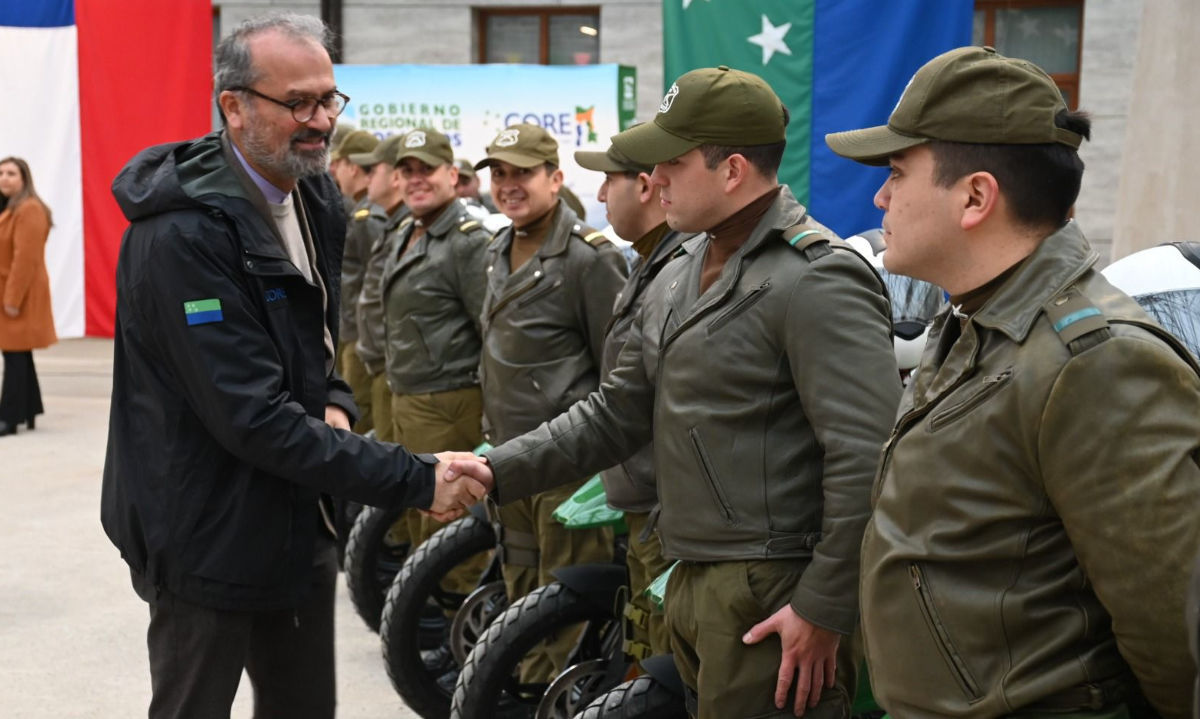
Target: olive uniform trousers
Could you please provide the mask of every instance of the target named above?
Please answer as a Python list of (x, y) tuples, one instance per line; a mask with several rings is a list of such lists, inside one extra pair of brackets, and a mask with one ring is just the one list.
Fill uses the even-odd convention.
[[(652, 600), (645, 596), (644, 592), (653, 581), (670, 567), (671, 563), (662, 556), (661, 544), (657, 534), (652, 533), (644, 540), (640, 539), (649, 520), (649, 513), (625, 511), (624, 516), (629, 532), (628, 538), (627, 565), (629, 573), (630, 589), (629, 603), (638, 611), (625, 611), (629, 621), (630, 632), (627, 636), (636, 648), (638, 644), (648, 647), (650, 655), (667, 653), (671, 651), (663, 613)], [(645, 658), (635, 653), (635, 658)]]
[[(808, 562), (802, 559), (707, 562), (680, 562), (670, 576), (666, 593), (666, 623), (677, 668), (690, 692), (689, 711), (699, 719), (725, 719), (732, 717), (755, 719), (793, 717), (794, 687), (783, 710), (775, 708), (774, 698), (781, 653), (777, 634), (753, 645), (746, 645), (741, 638), (752, 627), (786, 605)], [(839, 644), (834, 688), (823, 687), (819, 704), (805, 712), (806, 719), (848, 719), (862, 655), (859, 638), (844, 636)]]
[[(551, 572), (557, 568), (579, 564), (612, 562), (614, 535), (611, 528), (567, 529), (552, 516), (555, 509), (572, 495), (585, 482), (581, 479), (497, 508), (498, 518), (503, 527), (502, 539), (503, 553), (502, 571), (510, 604), (537, 588), (555, 581)], [(560, 672), (576, 638), (574, 632), (565, 632), (546, 642), (528, 656), (521, 666), (521, 677), (524, 682), (545, 682)]]
[[(482, 443), (482, 397), (478, 385), (438, 393), (391, 396), (393, 439), (415, 453), (430, 453), (442, 451), (472, 451)], [(481, 554), (448, 573), (441, 583), (442, 588), (451, 592), (469, 594), (476, 586), (490, 559), (489, 554)], [(400, 520), (406, 524), (404, 532), (414, 549), (445, 525), (429, 516), (415, 510), (407, 510)]]

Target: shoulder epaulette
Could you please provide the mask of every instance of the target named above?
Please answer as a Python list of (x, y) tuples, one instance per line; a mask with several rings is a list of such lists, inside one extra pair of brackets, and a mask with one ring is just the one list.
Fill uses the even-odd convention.
[(364, 221), (370, 216), (371, 212), (369, 208), (363, 208), (356, 210), (353, 214), (353, 219), (356, 221)]
[(581, 224), (575, 224), (572, 228), (572, 234), (577, 236), (590, 246), (598, 247), (611, 242), (603, 232)]
[(1091, 300), (1080, 293), (1076, 286), (1072, 285), (1045, 304), (1043, 309), (1054, 330), (1073, 356), (1111, 337), (1108, 321), (1101, 310), (1094, 305)]
[(480, 222), (472, 219), (462, 223), (458, 226), (459, 231), (465, 233), (470, 231), (474, 229), (482, 227)]
[(785, 229), (780, 235), (791, 247), (804, 255), (811, 262), (833, 251), (830, 246), (832, 239), (823, 227), (817, 227), (803, 222)]

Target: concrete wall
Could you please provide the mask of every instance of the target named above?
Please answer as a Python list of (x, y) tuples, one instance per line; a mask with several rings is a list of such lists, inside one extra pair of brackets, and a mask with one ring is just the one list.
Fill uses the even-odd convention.
[(1080, 154), (1086, 165), (1080, 196), (1076, 206), (1076, 218), (1092, 245), (1101, 254), (1101, 266), (1110, 262), (1114, 235), (1114, 221), (1118, 203), (1122, 159), (1132, 95), (1134, 70), (1142, 12), (1143, 0), (1087, 0), (1084, 11), (1079, 108), (1092, 114), (1092, 140), (1083, 144)]
[(1144, 5), (1132, 85), (1132, 95), (1121, 168), (1118, 203), (1115, 220), (1114, 259), (1163, 242), (1196, 240), (1191, 226), (1195, 221), (1197, 199), (1200, 195), (1200, 136), (1193, 121), (1200, 111), (1200, 80), (1195, 71), (1200, 65), (1200, 49), (1195, 42), (1200, 26), (1200, 7), (1195, 0), (1152, 0)]
[[(660, 101), (663, 90), (661, 46), (662, 12), (660, 3), (643, 0), (493, 0), (343, 0), (344, 62), (359, 64), (398, 64), (402, 63), (461, 64), (474, 62), (477, 56), (477, 32), (473, 8), (493, 6), (513, 7), (528, 6), (598, 6), (600, 10), (600, 62), (630, 65), (637, 68), (639, 86), (638, 119), (652, 118)], [(285, 10), (320, 15), (320, 3), (282, 0), (214, 0), (214, 7), (219, 8), (221, 32), (226, 33), (244, 19), (269, 10)]]

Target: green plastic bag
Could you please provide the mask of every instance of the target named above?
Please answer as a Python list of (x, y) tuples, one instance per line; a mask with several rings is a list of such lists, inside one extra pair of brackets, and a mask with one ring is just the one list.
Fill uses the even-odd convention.
[(666, 590), (669, 578), (679, 562), (676, 561), (665, 571), (652, 581), (643, 594), (652, 601), (660, 611), (664, 610), (664, 606)]
[(473, 453), (477, 455), (481, 455), (487, 451), (493, 448), (491, 444), (485, 441), (474, 449)]
[(627, 533), (623, 511), (614, 509), (608, 506), (604, 487), (598, 474), (586, 482), (569, 498), (557, 507), (553, 513), (553, 517), (569, 529), (582, 529), (606, 526), (613, 526), (618, 533)]

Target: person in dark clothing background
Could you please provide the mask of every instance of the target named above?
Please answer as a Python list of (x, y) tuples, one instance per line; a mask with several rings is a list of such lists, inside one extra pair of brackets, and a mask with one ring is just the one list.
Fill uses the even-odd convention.
[(150, 717), (227, 717), (244, 668), (254, 687), (256, 717), (333, 717), (335, 701), (333, 650), (334, 547), (319, 498), (328, 493), (379, 506), (412, 506), (450, 515), (484, 494), (482, 485), (461, 489), (440, 479), (447, 460), (458, 455), (413, 455), (396, 445), (371, 441), (348, 431), (355, 409), (349, 388), (333, 370), (345, 212), (326, 170), (329, 134), (348, 98), (337, 91), (321, 21), (297, 15), (276, 15), (245, 22), (218, 46), (214, 86), (225, 129), (195, 140), (149, 148), (132, 159), (114, 181), (113, 192), (130, 223), (119, 256), (113, 392), (101, 504), (102, 525), (130, 567), (134, 589), (150, 606), (148, 642), (152, 687)]

